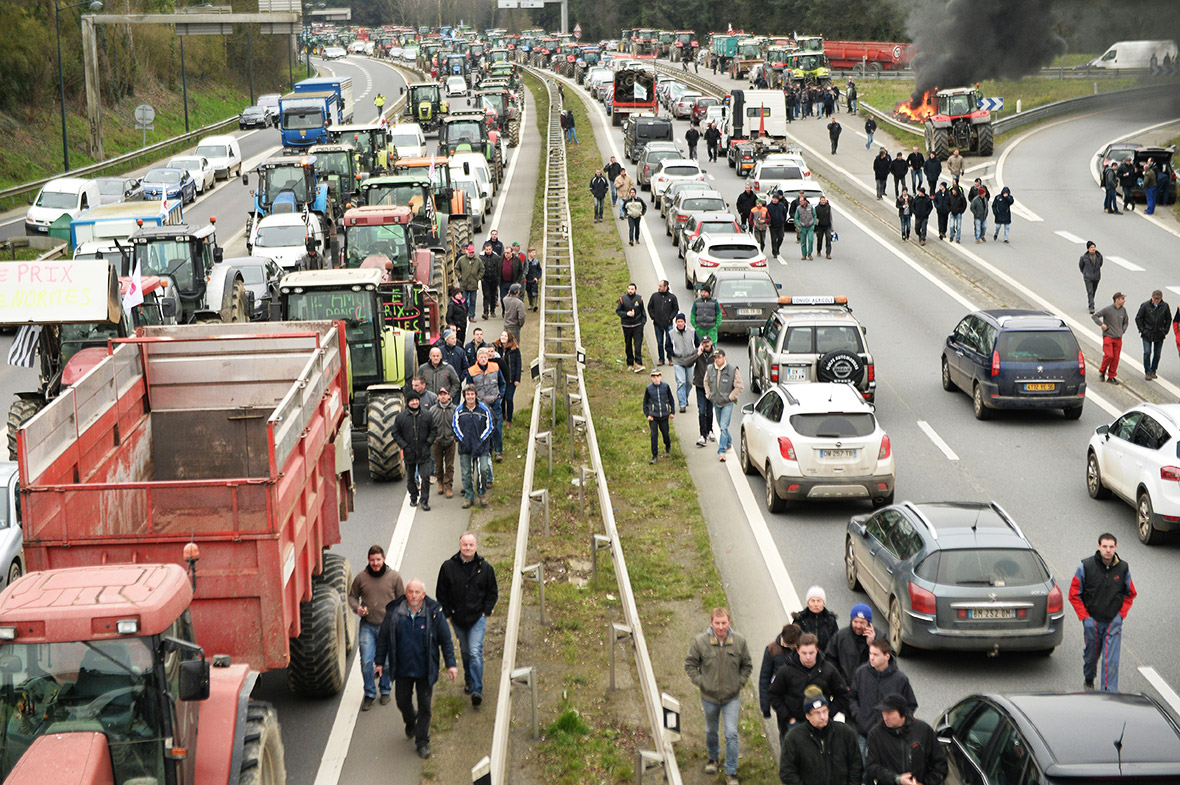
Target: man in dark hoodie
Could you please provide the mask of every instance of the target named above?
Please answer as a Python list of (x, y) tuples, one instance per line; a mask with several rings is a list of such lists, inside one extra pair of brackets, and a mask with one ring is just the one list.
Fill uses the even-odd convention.
[(903, 156), (902, 152), (898, 152), (890, 164), (890, 172), (894, 177), (895, 198), (899, 197), (902, 190), (905, 186), (905, 179), (907, 174), (910, 170), (909, 166)]
[(832, 211), (830, 203), (825, 196), (821, 196), (814, 208), (816, 224), (816, 253), (821, 255), (827, 247), (826, 258), (831, 259), (833, 234), (832, 229)]
[(859, 667), (854, 674), (849, 692), (850, 720), (857, 727), (862, 753), (865, 749), (867, 735), (880, 720), (878, 705), (885, 696), (895, 694), (902, 696), (911, 714), (916, 711), (918, 703), (906, 674), (897, 668), (889, 641), (884, 635), (878, 635), (869, 645), (869, 662)]
[(483, 247), (483, 251), (478, 258), (483, 265), (482, 288), (484, 304), (483, 317), (486, 321), (490, 316), (494, 317), (499, 299), (499, 285), (501, 274), (503, 257), (499, 254), (495, 253), (492, 241), (486, 241)]
[[(930, 725), (913, 717), (904, 697), (894, 694), (885, 696), (877, 707), (882, 721), (868, 735), (866, 775), (869, 782), (903, 785), (943, 785), (949, 770), (944, 745), (940, 743)], [(1017, 777), (1007, 780), (1011, 782), (1020, 781)]]
[[(452, 426), (457, 407), (448, 387), (444, 386), (438, 390), (436, 403), (428, 412), (434, 421), (437, 437), (431, 448), (432, 460), (438, 495), (453, 498), (454, 459), (456, 452), (456, 441)], [(456, 384), (453, 389), (460, 390), (460, 385)]]
[(914, 227), (920, 243), (923, 247), (926, 243), (928, 221), (930, 214), (933, 210), (933, 202), (926, 192), (925, 186), (919, 186), (911, 207), (914, 217)]
[(804, 691), (810, 684), (820, 688), (825, 699), (834, 705), (834, 711), (848, 713), (847, 706), (848, 689), (845, 681), (833, 664), (827, 661), (819, 651), (816, 635), (805, 633), (800, 637), (797, 650), (774, 675), (769, 688), (770, 702), (778, 717), (780, 736), (786, 733), (790, 726), (804, 720)]
[(878, 155), (873, 161), (873, 169), (876, 188), (876, 196), (878, 200), (882, 199), (886, 191), (888, 179), (891, 172), (891, 164), (886, 148), (881, 148)]
[(464, 674), (464, 692), (470, 694), (473, 707), (479, 707), (482, 702), (483, 676), (483, 647), (487, 619), (491, 614), (498, 600), (498, 587), (493, 566), (478, 554), (476, 536), (468, 531), (459, 538), (459, 551), (441, 565), (436, 584), (436, 592), (438, 600), (458, 639)]
[[(937, 189), (931, 197), (933, 206), (937, 214), (939, 240), (945, 239), (950, 211), (950, 195), (945, 182), (939, 182)], [(935, 157), (927, 160), (939, 160)]]
[(430, 478), (432, 471), (431, 449), (437, 435), (434, 419), (421, 407), (420, 394), (412, 388), (405, 392), (405, 409), (397, 415), (393, 428), (394, 436), (402, 451), (411, 508), (418, 506), (421, 493), (421, 510), (429, 511)]
[(797, 708), (804, 717), (782, 740), (779, 774), (782, 785), (861, 785), (863, 771), (863, 763), (856, 744), (856, 734), (846, 723), (830, 721), (830, 712), (834, 711), (823, 695), (810, 692)]
[(798, 641), (803, 633), (796, 624), (785, 624), (779, 635), (765, 648), (760, 671), (758, 694), (760, 708), (764, 718), (771, 718), (771, 706), (769, 688), (774, 675), (786, 662), (787, 658), (797, 649)]
[(743, 228), (749, 228), (749, 214), (757, 202), (758, 198), (752, 189), (752, 185), (748, 183), (744, 187), (743, 191), (737, 198), (735, 205)]
[(370, 710), (378, 696), (379, 685), (382, 705), (390, 703), (392, 688), (391, 673), (386, 670), (379, 684), (374, 677), (374, 661), (377, 637), (384, 619), (386, 607), (396, 599), (404, 594), (405, 588), (400, 573), (385, 563), (385, 552), (381, 545), (372, 545), (368, 552), (368, 563), (365, 569), (355, 576), (348, 592), (349, 607), (360, 617), (358, 632), (358, 647), (360, 651), (364, 696), (361, 706), (362, 711)]
[(657, 291), (649, 297), (647, 311), (653, 325), (658, 353), (657, 367), (663, 365), (667, 355), (667, 362), (672, 363), (672, 346), (670, 334), (675, 316), (680, 310), (676, 295), (670, 291), (670, 286), (668, 280), (660, 280)]

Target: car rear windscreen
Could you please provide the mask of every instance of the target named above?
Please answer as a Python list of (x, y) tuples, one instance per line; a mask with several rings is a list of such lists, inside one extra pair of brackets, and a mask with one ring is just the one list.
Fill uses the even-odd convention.
[(739, 233), (739, 229), (735, 225), (734, 221), (726, 221), (722, 222), (702, 222), (701, 229), (701, 233), (718, 233), (735, 234)]
[(840, 438), (863, 437), (872, 434), (876, 428), (874, 416), (869, 412), (862, 413), (819, 413), (795, 414), (790, 417), (791, 426), (802, 436), (813, 438)]
[(1013, 330), (1000, 333), (997, 347), (1001, 361), (1014, 362), (1054, 362), (1077, 361), (1079, 346), (1072, 333), (1067, 330), (1041, 330), (1023, 331)]
[(803, 179), (803, 172), (799, 167), (790, 165), (776, 165), (772, 166), (764, 166), (760, 172), (760, 179), (775, 180), (796, 180)]
[(742, 260), (751, 259), (757, 257), (760, 253), (759, 247), (755, 245), (735, 244), (720, 244), (711, 246), (705, 251), (710, 258), (724, 260)]
[(715, 284), (715, 294), (717, 299), (752, 300), (756, 299), (777, 300), (778, 292), (773, 282), (766, 278), (742, 278), (740, 279), (722, 279)]
[(724, 200), (713, 197), (709, 198), (699, 198), (685, 199), (682, 203), (681, 209), (686, 212), (693, 211), (699, 212), (710, 211), (724, 211), (726, 206)]
[(671, 176), (690, 176), (699, 174), (699, 170), (695, 167), (691, 166), (671, 166), (664, 169), (664, 173)]
[(666, 123), (644, 123), (640, 122), (636, 129), (636, 137), (639, 139), (672, 139), (672, 129), (670, 124)]
[(1042, 562), (1034, 551), (1019, 549), (944, 549), (938, 553), (938, 563), (934, 579), (937, 583), (962, 586), (1025, 586), (1043, 583), (1048, 580), (1049, 576)]

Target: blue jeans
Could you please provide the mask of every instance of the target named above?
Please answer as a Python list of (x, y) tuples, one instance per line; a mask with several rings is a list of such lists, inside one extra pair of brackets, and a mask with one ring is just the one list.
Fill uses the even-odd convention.
[(501, 282), (499, 285), (499, 297), (501, 312), (503, 309), (503, 300), (507, 295), (513, 282)]
[(1103, 207), (1104, 211), (1115, 212), (1117, 211), (1117, 193), (1115, 188), (1105, 188), (1105, 195)]
[(707, 438), (711, 433), (713, 426), (713, 405), (708, 401), (703, 387), (695, 387), (696, 393), (696, 401), (698, 412), (699, 433), (702, 438)]
[(612, 206), (616, 204), (617, 200), (617, 194), (615, 186), (613, 180), (610, 183), (610, 188), (611, 200)]
[(464, 290), (464, 296), (467, 302), (468, 318), (469, 322), (475, 320), (476, 308), (476, 299), (478, 294), (478, 290)]
[(923, 172), (920, 168), (916, 170), (911, 170), (911, 192), (916, 196), (918, 187), (923, 184)]
[[(374, 676), (374, 663), (376, 647), (376, 640), (380, 630), (379, 626), (367, 622), (362, 618), (359, 624), (359, 631), (358, 640), (363, 682), (364, 696), (368, 698), (375, 698), (378, 693), (378, 685)], [(386, 662), (381, 663), (383, 670), (379, 685), (381, 694), (388, 695), (392, 690), (392, 683), (390, 669), (387, 656)]]
[(974, 235), (977, 242), (985, 238), (986, 232), (986, 219), (974, 218)]
[(600, 198), (594, 195), (594, 216), (595, 220), (601, 220), (603, 216), (604, 202), (604, 198)]
[(658, 362), (662, 364), (666, 361), (670, 363), (672, 358), (672, 343), (670, 333), (672, 328), (658, 325), (653, 325), (658, 353)]
[(1117, 614), (1110, 622), (1099, 622), (1091, 617), (1083, 622), (1084, 632), (1083, 675), (1087, 681), (1093, 681), (1097, 675), (1097, 664), (1100, 654), (1103, 662), (1100, 687), (1103, 691), (1118, 692), (1118, 669), (1121, 645), (1122, 617)]
[(687, 406), (688, 396), (688, 392), (692, 385), (693, 368), (674, 364), (673, 366), (677, 397), (679, 406), (683, 407)]
[(961, 242), (962, 214), (951, 213), (949, 217), (949, 225), (948, 238), (953, 241), (957, 242)]
[(1143, 362), (1145, 373), (1156, 373), (1160, 360), (1162, 349), (1163, 341), (1155, 341), (1144, 338), (1142, 339), (1143, 349)]
[[(493, 425), (492, 442), (493, 452), (499, 454), (503, 452), (503, 412), (502, 399), (497, 399), (494, 403), (489, 405), (493, 415)], [(491, 474), (491, 469), (489, 465), (489, 477)]]
[(858, 111), (858, 99), (854, 98), (849, 100), (850, 112), (856, 114)]
[(869, 149), (873, 143), (874, 139), (874, 133), (867, 133), (867, 140), (865, 146), (866, 149)]
[(998, 222), (995, 226), (995, 230), (993, 239), (997, 239), (1002, 229), (1005, 243), (1009, 240), (1009, 232), (1011, 224), (1009, 223), (998, 224)]
[(908, 238), (911, 232), (912, 215), (900, 215), (901, 229), (901, 234), (903, 238)]
[(628, 217), (629, 237), (629, 242), (638, 242), (640, 238), (641, 217)]
[(577, 143), (578, 141), (576, 133), (576, 129), (573, 127), (567, 128), (567, 142)]
[(1145, 189), (1146, 207), (1145, 213), (1150, 215), (1154, 213), (1157, 193), (1156, 188)]
[(731, 445), (732, 441), (729, 431), (729, 427), (734, 407), (734, 403), (729, 403), (723, 406), (713, 405), (713, 413), (717, 423), (719, 431), (718, 444), (718, 455), (724, 455)]
[(470, 502), (474, 501), (477, 495), (484, 496), (487, 492), (487, 482), (491, 474), (491, 453), (485, 453), (479, 456), (475, 456), (468, 454), (459, 454), (461, 476), (462, 492), (465, 499)]
[(719, 732), (719, 721), (724, 720), (726, 745), (725, 764), (726, 774), (736, 776), (739, 753), (738, 725), (740, 698), (735, 698), (724, 704), (714, 703), (702, 697), (702, 706), (705, 714), (707, 756), (709, 760), (720, 761)]
[(465, 690), (474, 695), (482, 695), (483, 683), (483, 646), (486, 628), (486, 617), (482, 616), (469, 627), (463, 627), (456, 623), (452, 623), (452, 627), (459, 641), (459, 646), (463, 666)]

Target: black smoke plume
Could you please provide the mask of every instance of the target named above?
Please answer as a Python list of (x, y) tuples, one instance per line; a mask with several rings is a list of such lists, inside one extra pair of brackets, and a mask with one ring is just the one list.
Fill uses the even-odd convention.
[(984, 79), (1016, 79), (1036, 72), (1066, 50), (1066, 42), (1053, 30), (1057, 20), (1050, 0), (935, 0), (915, 8), (906, 23), (916, 51), (912, 63), (917, 79), (913, 100), (915, 106), (925, 92), (936, 87), (949, 88), (972, 85)]

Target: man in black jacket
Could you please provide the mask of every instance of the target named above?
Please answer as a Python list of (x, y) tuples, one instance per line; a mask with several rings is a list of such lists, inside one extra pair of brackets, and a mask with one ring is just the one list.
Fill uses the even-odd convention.
[(607, 164), (604, 166), (603, 171), (609, 183), (612, 202), (612, 209), (617, 203), (618, 196), (614, 184), (615, 179), (619, 176), (623, 169), (622, 165), (617, 161), (615, 156), (611, 156)]
[(658, 290), (650, 296), (648, 304), (648, 313), (653, 324), (658, 352), (657, 366), (662, 366), (665, 362), (665, 354), (670, 365), (672, 358), (672, 346), (670, 333), (675, 315), (680, 311), (676, 295), (670, 291), (670, 286), (667, 280), (661, 280), (658, 286)]
[(917, 146), (914, 146), (911, 153), (907, 157), (906, 162), (911, 174), (911, 190), (916, 192), (918, 186), (923, 183), (925, 158)]
[(878, 155), (873, 162), (873, 169), (876, 186), (876, 196), (878, 200), (882, 199), (886, 191), (888, 179), (891, 172), (891, 163), (885, 148), (881, 148)]
[(624, 339), (627, 368), (637, 373), (646, 369), (642, 361), (643, 347), (643, 332), (647, 317), (642, 296), (637, 294), (637, 287), (635, 283), (630, 283), (625, 294), (620, 296), (615, 312), (619, 316)]
[(471, 531), (460, 536), (458, 552), (440, 566), (436, 587), (437, 598), (458, 639), (464, 672), (464, 692), (471, 695), (472, 706), (479, 707), (482, 702), (483, 676), (483, 647), (487, 619), (491, 614), (498, 600), (498, 588), (493, 566), (477, 553), (477, 538)]
[(816, 234), (817, 238), (816, 249), (817, 254), (824, 252), (825, 244), (827, 249), (826, 258), (831, 259), (833, 234), (832, 229), (832, 212), (831, 205), (825, 196), (821, 196), (814, 209), (816, 222)]
[(918, 703), (907, 675), (897, 667), (888, 638), (884, 636), (878, 636), (869, 645), (869, 661), (856, 670), (852, 679), (849, 695), (849, 719), (855, 726), (863, 740), (879, 721), (878, 705), (886, 695), (898, 694), (903, 698), (910, 714), (917, 710)]
[(706, 142), (709, 161), (713, 162), (717, 161), (719, 148), (721, 140), (721, 135), (714, 122), (709, 122), (708, 126), (704, 134), (704, 138)]
[(688, 148), (688, 157), (693, 160), (697, 160), (697, 148), (701, 135), (694, 121), (690, 126), (686, 132), (685, 137)]
[(484, 305), (483, 317), (486, 321), (490, 316), (494, 318), (499, 300), (499, 286), (503, 260), (502, 253), (495, 252), (493, 241), (489, 240), (484, 243), (482, 252), (479, 257), (484, 269), (483, 275), (481, 280), (483, 293)]
[(852, 677), (859, 666), (868, 662), (868, 645), (877, 634), (872, 624), (872, 609), (866, 604), (860, 603), (852, 607), (849, 626), (840, 628), (830, 641), (825, 652), (826, 659), (835, 664), (846, 682), (851, 682)]
[(1170, 307), (1162, 298), (1162, 291), (1158, 289), (1153, 291), (1151, 298), (1142, 303), (1134, 320), (1142, 338), (1143, 350), (1143, 362), (1147, 381), (1156, 379), (1163, 343), (1170, 330), (1172, 321)]
[(862, 759), (857, 745), (855, 732), (845, 723), (830, 721), (828, 702), (822, 694), (811, 693), (796, 708), (799, 713), (805, 713), (805, 721), (798, 723), (782, 740), (779, 774), (782, 785), (861, 785), (863, 769)]
[(430, 477), (433, 469), (432, 446), (437, 436), (437, 430), (433, 419), (421, 406), (419, 393), (411, 388), (405, 392), (406, 408), (396, 416), (394, 427), (394, 436), (402, 451), (411, 508), (418, 506), (421, 491), (421, 510), (429, 512)]
[(1088, 690), (1094, 689), (1099, 656), (1103, 660), (1100, 686), (1103, 691), (1117, 692), (1122, 626), (1137, 595), (1127, 563), (1121, 560), (1117, 553), (1117, 539), (1112, 533), (1102, 533), (1098, 539), (1098, 548), (1093, 555), (1081, 561), (1071, 581), (1069, 599), (1083, 625), (1084, 644), (1083, 659), (1084, 686)]
[(645, 389), (643, 401), (643, 411), (649, 423), (652, 456), (649, 464), (656, 464), (658, 457), (658, 435), (662, 435), (665, 449), (665, 458), (670, 457), (670, 439), (669, 422), (675, 415), (676, 403), (669, 385), (663, 381), (661, 372), (658, 368), (652, 370), (650, 375), (651, 381)]
[(930, 214), (933, 210), (933, 202), (927, 194), (925, 186), (920, 185), (917, 190), (917, 194), (914, 199), (911, 208), (914, 218), (915, 231), (922, 246), (926, 244), (928, 221)]
[(831, 146), (831, 151), (833, 155), (837, 153), (838, 142), (842, 127), (833, 114), (827, 127)]
[(905, 178), (908, 171), (909, 173), (909, 166), (906, 161), (902, 156), (902, 152), (898, 151), (890, 164), (890, 171), (894, 178), (895, 198), (899, 197), (901, 188), (905, 185)]
[(769, 691), (771, 704), (780, 720), (779, 735), (786, 733), (790, 726), (804, 720), (804, 690), (811, 685), (819, 687), (825, 699), (834, 704), (834, 710), (848, 715), (848, 689), (845, 681), (833, 664), (827, 661), (818, 650), (818, 640), (814, 634), (806, 633), (800, 636), (797, 650), (773, 676)]
[[(886, 695), (876, 708), (880, 711), (882, 721), (868, 735), (866, 773), (868, 781), (880, 785), (942, 785), (949, 771), (946, 753), (930, 725), (913, 717), (901, 695)], [(1019, 776), (1008, 780), (1013, 783), (1020, 780)]]
[(945, 239), (950, 211), (950, 196), (945, 182), (939, 182), (937, 189), (931, 196), (933, 206), (937, 214), (939, 240)]
[(771, 239), (772, 257), (778, 257), (785, 232), (788, 214), (787, 206), (782, 197), (781, 192), (776, 191), (770, 203), (767, 207), (768, 213), (768, 223)]
[(743, 192), (737, 197), (735, 205), (739, 215), (741, 224), (744, 229), (749, 229), (749, 216), (750, 212), (757, 202), (757, 195), (753, 192), (751, 183), (747, 183), (744, 188)]
[(601, 222), (603, 219), (603, 209), (605, 197), (610, 185), (607, 180), (603, 175), (603, 171), (598, 169), (588, 185), (594, 199), (594, 222)]

